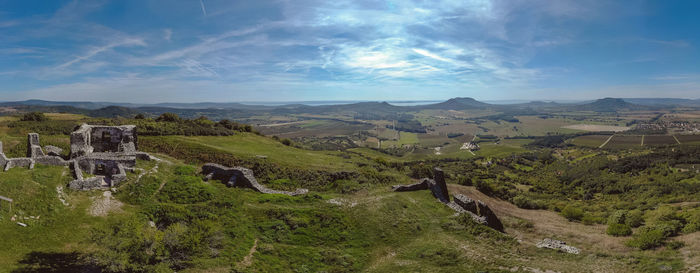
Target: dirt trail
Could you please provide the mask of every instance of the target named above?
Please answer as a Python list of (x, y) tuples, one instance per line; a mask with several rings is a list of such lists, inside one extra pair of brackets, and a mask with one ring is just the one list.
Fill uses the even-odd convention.
[(451, 194), (455, 194), (459, 193), (464, 194), (474, 199), (480, 200), (487, 204), (499, 217), (507, 216), (519, 218), (529, 221), (534, 224), (534, 232), (523, 232), (507, 228), (506, 232), (513, 235), (524, 242), (533, 244), (545, 238), (557, 238), (565, 241), (569, 244), (580, 248), (584, 251), (590, 250), (624, 252), (631, 250), (623, 244), (623, 239), (610, 236), (605, 233), (606, 225), (586, 225), (579, 223), (569, 221), (555, 212), (544, 210), (530, 210), (522, 209), (506, 201), (490, 197), (480, 192), (473, 187), (464, 186), (449, 184), (448, 187)]
[(683, 257), (685, 264), (686, 270), (681, 272), (700, 272), (700, 232), (694, 232), (696, 233), (687, 234), (679, 236), (674, 239), (685, 243), (685, 247), (681, 248), (680, 252)]
[(251, 248), (248, 255), (245, 256), (243, 260), (239, 263), (240, 266), (247, 267), (251, 265), (252, 265), (253, 254), (256, 252), (258, 241), (257, 237), (254, 242), (254, 244)]

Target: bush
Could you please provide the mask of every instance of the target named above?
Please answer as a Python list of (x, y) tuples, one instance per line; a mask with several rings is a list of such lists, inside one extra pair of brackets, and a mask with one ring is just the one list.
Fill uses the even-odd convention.
[(156, 120), (156, 122), (177, 122), (181, 121), (181, 119), (177, 114), (173, 113), (166, 113), (168, 112), (161, 114)]
[(685, 243), (681, 241), (671, 241), (667, 243), (666, 242), (666, 247), (670, 249), (676, 250), (681, 248), (685, 246)]
[(22, 115), (20, 119), (22, 121), (45, 121), (49, 120), (43, 113), (39, 112), (30, 112)]
[(627, 246), (638, 248), (644, 250), (655, 248), (661, 246), (666, 238), (662, 230), (654, 229), (647, 229), (649, 230), (644, 230), (640, 233), (634, 236), (634, 238), (626, 242)]
[(520, 195), (513, 197), (513, 204), (514, 204), (520, 208), (529, 209), (542, 209), (547, 207), (543, 204), (537, 200), (532, 200), (527, 197)]
[(629, 226), (625, 224), (616, 223), (613, 223), (609, 224), (606, 232), (610, 235), (618, 237), (619, 236), (628, 236), (632, 234), (632, 230)]
[(605, 218), (588, 214), (584, 214), (584, 215), (581, 220), (581, 222), (587, 225), (600, 224), (604, 223), (605, 222)]
[(618, 210), (611, 214), (607, 221), (608, 225), (615, 224), (622, 224), (626, 223), (626, 220), (627, 212), (623, 210)]
[(631, 227), (635, 228), (641, 226), (644, 222), (643, 214), (642, 211), (638, 210), (632, 210), (627, 213), (625, 219), (625, 224), (629, 225)]
[(182, 176), (175, 179), (175, 180), (165, 184), (159, 195), (159, 200), (165, 202), (171, 202), (183, 204), (189, 204), (211, 200), (214, 191), (211, 185), (204, 184), (200, 177), (192, 176)]
[(583, 210), (580, 208), (570, 205), (568, 205), (562, 210), (561, 215), (563, 216), (570, 221), (579, 221), (583, 218), (584, 214)]

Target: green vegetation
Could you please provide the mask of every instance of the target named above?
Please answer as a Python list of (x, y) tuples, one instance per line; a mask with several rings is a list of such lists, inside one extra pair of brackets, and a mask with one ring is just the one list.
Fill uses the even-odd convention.
[[(672, 137), (647, 138), (632, 145), (637, 136), (626, 135), (602, 149), (598, 148), (610, 135), (553, 129), (570, 124), (623, 124), (628, 121), (583, 112), (558, 116), (518, 115), (485, 110), (469, 111), (422, 110), (402, 117), (401, 132), (386, 128), (391, 113), (372, 112), (358, 124), (339, 113), (300, 120), (302, 114), (291, 114), (280, 119), (286, 129), (264, 129), (284, 133), (268, 137), (254, 132), (253, 127), (229, 120), (215, 121), (192, 113), (183, 118), (176, 113), (105, 119), (70, 114), (44, 114), (45, 119), (25, 119), (21, 116), (0, 119), (0, 138), (9, 157), (26, 155), (26, 132), (41, 132), (41, 145), (55, 145), (68, 150), (68, 134), (82, 122), (107, 125), (137, 124), (139, 148), (167, 160), (142, 162), (115, 191), (113, 198), (124, 204), (102, 216), (89, 215), (92, 205), (103, 198), (102, 192), (57, 191), (71, 180), (69, 168), (38, 166), (33, 170), (18, 168), (0, 174), (0, 195), (15, 198), (12, 214), (0, 202), (0, 234), (10, 246), (0, 250), (0, 272), (78, 272), (92, 268), (108, 272), (414, 272), (498, 272), (508, 268), (523, 272), (529, 268), (567, 272), (632, 272), (681, 271), (693, 263), (700, 226), (700, 174), (694, 171), (700, 166), (700, 148), (692, 145), (665, 145)], [(429, 191), (394, 193), (389, 185), (414, 183), (416, 178), (431, 177), (433, 166), (445, 170), (451, 193), (463, 193), (489, 203), (507, 228), (503, 234), (477, 224), (464, 215), (453, 218), (454, 212), (434, 199)], [(292, 190), (301, 186), (312, 191), (304, 196), (265, 195), (247, 189), (229, 188), (219, 181), (205, 181), (197, 170), (205, 162), (252, 168), (259, 182), (273, 189)], [(582, 249), (582, 256), (535, 248), (545, 233)], [(478, 134), (479, 150), (471, 152), (459, 148)], [(381, 148), (376, 144), (363, 146), (363, 141), (383, 139)], [(14, 215), (29, 226), (23, 228), (10, 220)], [(407, 132), (420, 127), (426, 132)], [(362, 132), (346, 133), (360, 127)]]

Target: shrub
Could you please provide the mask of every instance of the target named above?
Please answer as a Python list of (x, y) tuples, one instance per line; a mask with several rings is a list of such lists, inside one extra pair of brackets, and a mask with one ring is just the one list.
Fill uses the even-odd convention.
[(605, 218), (588, 214), (584, 214), (584, 215), (581, 220), (581, 222), (587, 225), (600, 224), (604, 223), (605, 222)]
[(608, 221), (607, 220), (608, 225), (615, 224), (622, 224), (626, 223), (627, 212), (623, 210), (618, 210), (609, 216)]
[(628, 212), (627, 213), (625, 219), (625, 224), (626, 224), (633, 228), (641, 226), (644, 222), (643, 214), (642, 211), (638, 210), (633, 210)]
[(532, 200), (525, 196), (520, 195), (513, 197), (513, 204), (514, 204), (520, 208), (529, 209), (542, 209), (547, 207), (543, 204), (537, 200)]
[(161, 114), (156, 120), (156, 122), (177, 122), (181, 121), (181, 119), (178, 115), (174, 113), (169, 113), (168, 112)]
[(644, 250), (655, 248), (661, 246), (666, 238), (662, 230), (654, 229), (647, 229), (649, 230), (644, 230), (638, 234), (634, 236), (634, 238), (626, 242), (627, 246), (638, 248)]
[(43, 113), (39, 112), (30, 112), (22, 115), (20, 119), (22, 121), (45, 121), (49, 120)]
[(568, 205), (562, 210), (561, 215), (563, 216), (570, 221), (579, 221), (583, 218), (584, 214), (583, 210), (580, 208), (576, 207), (572, 205)]
[(681, 241), (671, 241), (666, 243), (666, 247), (674, 250), (679, 249), (685, 246), (685, 243)]
[(628, 236), (632, 234), (632, 230), (629, 226), (625, 224), (616, 223), (613, 223), (609, 224), (606, 232), (610, 235), (618, 237), (619, 236)]
[(170, 202), (183, 204), (187, 204), (201, 202), (210, 200), (212, 197), (214, 192), (212, 186), (203, 183), (200, 177), (193, 176), (183, 176), (175, 178), (175, 180), (165, 184), (159, 195), (159, 201)]
[(283, 139), (282, 138), (280, 142), (285, 145), (288, 146), (290, 146), (292, 143), (290, 139), (286, 138)]

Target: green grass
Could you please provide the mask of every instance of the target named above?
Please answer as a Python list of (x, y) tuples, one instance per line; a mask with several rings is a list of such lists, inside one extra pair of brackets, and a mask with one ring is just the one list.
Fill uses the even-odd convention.
[(213, 148), (244, 158), (255, 158), (259, 156), (267, 156), (266, 160), (272, 161), (287, 166), (301, 168), (332, 170), (336, 170), (351, 169), (356, 167), (351, 159), (346, 159), (340, 156), (341, 154), (337, 152), (325, 151), (313, 151), (287, 146), (271, 138), (260, 136), (250, 133), (240, 133), (232, 136), (192, 136), (140, 137), (144, 139), (152, 139), (156, 141), (161, 138), (167, 140), (173, 140), (179, 142), (201, 145)]
[[(6, 172), (0, 173), (0, 194), (14, 199), (12, 213), (8, 212), (4, 201), (0, 214), (0, 236), (3, 241), (3, 246), (0, 250), (0, 272), (9, 272), (21, 265), (21, 260), (33, 257), (49, 256), (54, 254), (70, 256), (71, 251), (80, 251), (84, 249), (83, 240), (88, 233), (90, 226), (102, 220), (86, 215), (85, 211), (89, 203), (88, 194), (82, 193), (71, 193), (67, 189), (69, 207), (65, 206), (58, 200), (56, 186), (65, 186), (72, 179), (67, 168), (37, 165), (33, 171), (22, 168), (14, 168)], [(24, 228), (9, 220), (13, 215), (20, 217), (38, 216), (40, 219), (22, 219), (17, 221), (29, 224)]]

